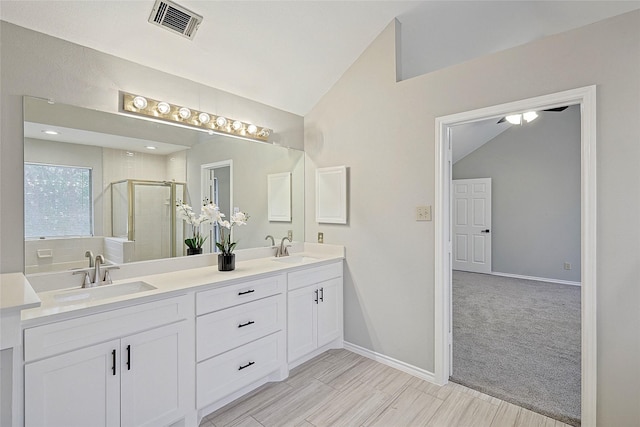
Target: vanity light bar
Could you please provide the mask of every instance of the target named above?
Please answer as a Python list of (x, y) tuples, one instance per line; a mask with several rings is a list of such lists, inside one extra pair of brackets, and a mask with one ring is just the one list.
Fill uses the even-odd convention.
[(122, 107), (123, 111), (177, 124), (197, 128), (212, 133), (224, 134), (263, 142), (267, 142), (272, 131), (268, 128), (205, 112), (133, 94), (122, 92)]

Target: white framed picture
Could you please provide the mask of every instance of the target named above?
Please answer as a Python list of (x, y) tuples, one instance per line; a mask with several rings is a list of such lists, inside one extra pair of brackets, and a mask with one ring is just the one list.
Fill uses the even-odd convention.
[(287, 222), (291, 222), (291, 172), (284, 172), (286, 173), (271, 174), (267, 175), (268, 183), (268, 221)]
[(316, 171), (316, 222), (321, 223), (347, 224), (347, 170), (346, 166), (337, 166), (335, 167), (318, 168)]

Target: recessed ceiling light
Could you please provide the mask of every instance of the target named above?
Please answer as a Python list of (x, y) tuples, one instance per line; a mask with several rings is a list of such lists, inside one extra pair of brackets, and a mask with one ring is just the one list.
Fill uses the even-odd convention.
[(158, 148), (154, 146), (145, 146), (146, 149), (151, 150), (155, 150)]
[(59, 135), (60, 133), (58, 131), (52, 130), (42, 130), (42, 132), (48, 135)]

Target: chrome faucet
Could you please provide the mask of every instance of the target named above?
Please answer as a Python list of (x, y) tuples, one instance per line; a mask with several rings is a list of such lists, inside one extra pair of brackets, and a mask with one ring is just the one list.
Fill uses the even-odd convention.
[(100, 285), (102, 281), (102, 277), (100, 267), (100, 265), (105, 263), (105, 261), (103, 255), (96, 255), (95, 260), (95, 266), (93, 282), (91, 284), (92, 287)]
[(85, 257), (88, 257), (89, 259), (89, 268), (95, 267), (94, 266), (95, 259), (93, 254), (92, 251), (88, 250), (85, 253)]
[(275, 241), (273, 236), (269, 235), (268, 234), (265, 238), (265, 240), (271, 239), (271, 247), (275, 247)]
[[(93, 261), (92, 266), (88, 268), (78, 269), (73, 271), (72, 275), (80, 274), (84, 275), (82, 287), (87, 288), (96, 287), (103, 284), (112, 284), (113, 282), (109, 270), (115, 269), (119, 269), (119, 266), (113, 264), (109, 265), (105, 265), (105, 260), (103, 255), (96, 255), (94, 259), (92, 256)], [(94, 270), (93, 280), (91, 277), (91, 269)], [(101, 270), (104, 270), (104, 278), (103, 275)]]
[(278, 257), (289, 256), (288, 249), (291, 245), (284, 245), (284, 241), (287, 240), (291, 243), (291, 240), (286, 236), (282, 238), (280, 246), (277, 249), (276, 253), (276, 257)]

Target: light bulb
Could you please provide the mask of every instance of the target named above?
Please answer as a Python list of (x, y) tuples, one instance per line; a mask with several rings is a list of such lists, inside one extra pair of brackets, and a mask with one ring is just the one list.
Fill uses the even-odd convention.
[(242, 122), (235, 120), (232, 125), (233, 130), (237, 131), (241, 130), (243, 126), (242, 123)]
[(248, 132), (253, 135), (254, 134), (256, 134), (257, 130), (257, 126), (250, 124), (247, 128)]
[(210, 117), (208, 113), (203, 112), (199, 114), (198, 118), (200, 122), (200, 123), (205, 124), (209, 122), (210, 121)]
[(259, 132), (258, 136), (266, 138), (267, 137), (270, 135), (271, 130), (266, 128), (264, 128)]
[(216, 118), (216, 124), (218, 127), (222, 127), (226, 126), (227, 122), (227, 119), (223, 117), (220, 116)]
[(179, 114), (182, 119), (188, 119), (191, 115), (191, 110), (185, 107), (183, 107), (179, 109)]
[(166, 102), (159, 102), (157, 106), (158, 113), (165, 114), (169, 113), (170, 109), (171, 109), (170, 105)]
[(143, 109), (147, 107), (147, 99), (141, 96), (136, 96), (135, 98), (134, 96), (133, 102), (134, 106), (138, 109)]
[(538, 117), (538, 114), (534, 111), (528, 111), (530, 112), (525, 112), (523, 115), (524, 120), (528, 123), (534, 120)]
[(521, 123), (522, 119), (522, 115), (520, 114), (513, 114), (515, 115), (510, 115), (506, 116), (506, 120), (510, 123), (516, 125), (522, 124)]

